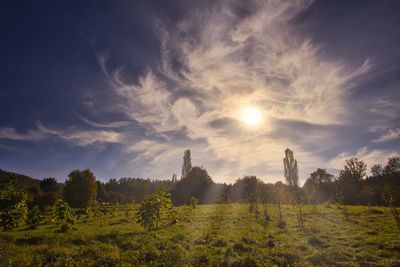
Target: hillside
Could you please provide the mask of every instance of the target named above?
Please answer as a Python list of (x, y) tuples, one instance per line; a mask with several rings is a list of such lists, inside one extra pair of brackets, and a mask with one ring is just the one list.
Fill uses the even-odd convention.
[(16, 175), (17, 179), (16, 180), (16, 188), (19, 189), (23, 189), (28, 188), (32, 186), (39, 185), (40, 181), (40, 180), (30, 177), (26, 175), (10, 172), (0, 169), (0, 183), (7, 181), (8, 177), (11, 175)]

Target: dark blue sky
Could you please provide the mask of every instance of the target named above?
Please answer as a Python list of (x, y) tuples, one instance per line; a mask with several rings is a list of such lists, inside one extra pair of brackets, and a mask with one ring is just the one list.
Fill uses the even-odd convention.
[[(53, 176), (62, 181), (73, 168), (91, 168), (100, 180), (127, 176), (166, 179), (179, 172), (184, 148), (192, 148), (193, 164), (205, 166), (215, 180), (229, 182), (244, 174), (255, 174), (267, 181), (275, 181), (281, 178), (283, 151), (285, 147), (293, 148), (300, 164), (301, 179), (305, 179), (312, 170), (321, 167), (336, 172), (347, 157), (356, 156), (371, 164), (385, 161), (387, 157), (400, 154), (400, 134), (400, 1), (300, 1), (296, 3), (244, 1), (161, 1), (3, 1), (0, 5), (1, 34), (0, 53), (0, 168), (27, 174), (37, 178)], [(241, 110), (251, 105), (262, 113), (262, 124), (251, 129), (242, 123)]]

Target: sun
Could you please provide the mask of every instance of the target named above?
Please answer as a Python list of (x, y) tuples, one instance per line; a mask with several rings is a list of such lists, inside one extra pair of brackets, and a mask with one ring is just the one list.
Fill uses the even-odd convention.
[(244, 123), (248, 125), (253, 126), (259, 125), (262, 121), (262, 114), (259, 108), (258, 108), (254, 106), (247, 106), (242, 110), (241, 119)]

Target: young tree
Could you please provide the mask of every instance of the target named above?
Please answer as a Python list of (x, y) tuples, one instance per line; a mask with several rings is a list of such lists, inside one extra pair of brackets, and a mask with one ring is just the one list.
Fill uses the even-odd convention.
[(76, 218), (72, 210), (66, 202), (60, 199), (59, 198), (53, 207), (53, 216), (56, 221), (57, 225), (61, 228), (60, 229), (61, 232), (65, 232), (69, 229), (75, 225), (76, 219)]
[(362, 187), (362, 181), (366, 174), (366, 164), (362, 161), (356, 158), (352, 158), (347, 160), (343, 170), (340, 171), (337, 183), (338, 192), (341, 196), (344, 204), (357, 204), (359, 200), (360, 194)]
[(388, 163), (383, 170), (383, 175), (385, 180), (385, 184), (382, 191), (382, 198), (384, 202), (390, 209), (392, 214), (395, 219), (398, 229), (400, 229), (400, 216), (397, 210), (397, 208), (400, 204), (400, 157), (394, 157), (388, 159)]
[(127, 217), (132, 216), (134, 216), (137, 212), (137, 207), (135, 202), (131, 202), (128, 206), (126, 211), (125, 214)]
[(26, 199), (26, 193), (24, 192), (15, 190), (14, 186), (16, 178), (15, 176), (11, 176), (5, 184), (1, 184), (0, 189), (0, 224), (3, 228), (3, 230), (9, 230), (16, 227), (23, 221), (25, 217), (27, 212)]
[(398, 204), (398, 196), (399, 192), (396, 192), (393, 188), (388, 185), (385, 185), (382, 191), (382, 197), (387, 206), (389, 207), (394, 218), (396, 222), (397, 227), (400, 231), (400, 216), (395, 205)]
[(289, 149), (285, 149), (285, 158), (283, 159), (284, 167), (284, 175), (287, 182), (290, 187), (294, 193), (296, 200), (298, 208), (298, 217), (299, 227), (302, 232), (303, 228), (303, 219), (301, 207), (301, 203), (299, 186), (298, 169), (297, 160), (294, 159), (293, 151)]
[(79, 170), (75, 170), (70, 173), (63, 190), (63, 198), (71, 207), (78, 208), (84, 208), (92, 206), (96, 203), (96, 194), (97, 188), (96, 179), (94, 175), (89, 169), (81, 171)]
[(39, 224), (41, 221), (43, 216), (42, 215), (38, 206), (35, 206), (30, 209), (29, 208), (27, 219), (27, 223), (30, 227), (32, 229), (36, 229)]
[(195, 209), (197, 207), (198, 201), (196, 197), (192, 196), (190, 200), (190, 204), (193, 209)]
[(336, 195), (336, 200), (337, 200), (336, 204), (338, 207), (338, 208), (342, 210), (346, 221), (349, 221), (349, 216), (348, 211), (343, 199), (343, 194), (339, 191), (341, 190), (336, 190), (337, 194)]
[(162, 191), (160, 191), (150, 195), (147, 195), (141, 204), (138, 210), (138, 222), (146, 229), (150, 231), (157, 229), (160, 223), (164, 219), (168, 219), (172, 223), (176, 223), (176, 212), (173, 207), (170, 194)]

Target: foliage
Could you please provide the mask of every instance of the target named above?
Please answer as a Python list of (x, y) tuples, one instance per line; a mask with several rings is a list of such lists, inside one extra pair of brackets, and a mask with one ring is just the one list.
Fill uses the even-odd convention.
[[(98, 191), (98, 200), (101, 202), (108, 202), (116, 204), (123, 204), (128, 202), (133, 201), (139, 202), (143, 200), (146, 194), (151, 194), (155, 192), (159, 189), (162, 189), (167, 192), (171, 191), (175, 184), (172, 181), (156, 180), (153, 181), (148, 179), (134, 178), (122, 178), (118, 180), (111, 179), (101, 187)], [(104, 187), (104, 194), (100, 192)]]
[(28, 210), (27, 220), (27, 224), (29, 225), (31, 229), (36, 229), (38, 225), (39, 225), (42, 220), (43, 217), (38, 206), (35, 206)]
[(127, 217), (131, 216), (135, 216), (137, 212), (137, 206), (135, 202), (130, 202), (132, 203), (129, 203), (127, 208), (125, 214)]
[(214, 183), (211, 178), (208, 174), (206, 170), (199, 167), (192, 167), (184, 179), (179, 180), (175, 185), (175, 187), (171, 192), (174, 204), (189, 204), (188, 202), (192, 196), (196, 197), (200, 203), (214, 203), (217, 199), (220, 194), (217, 189), (215, 192), (213, 189)]
[(96, 181), (96, 192), (97, 202), (100, 203), (104, 203), (108, 201), (109, 201), (110, 198), (109, 195), (104, 186), (104, 184), (99, 181)]
[(171, 195), (168, 193), (162, 191), (146, 196), (141, 203), (137, 213), (138, 217), (138, 222), (146, 229), (150, 231), (157, 229), (163, 219), (168, 219), (172, 223), (176, 223), (176, 213), (174, 208), (172, 204)]
[(40, 181), (40, 188), (43, 193), (55, 192), (59, 192), (60, 190), (60, 188), (55, 178), (50, 177), (48, 178), (44, 178), (44, 179)]
[(349, 221), (349, 214), (346, 205), (344, 201), (343, 194), (340, 193), (340, 190), (337, 194), (336, 198), (337, 200), (336, 205), (338, 208), (338, 209), (342, 210), (344, 217), (346, 221)]
[(337, 184), (337, 188), (343, 199), (342, 199), (344, 204), (354, 204), (358, 203), (359, 199), (359, 195), (361, 191), (362, 181), (366, 174), (366, 164), (362, 161), (356, 158), (352, 158), (347, 160), (343, 170), (340, 171)]
[(93, 173), (89, 170), (82, 170), (84, 171), (77, 170), (73, 170), (69, 175), (63, 190), (63, 198), (71, 207), (78, 208), (85, 208), (93, 205), (96, 201), (96, 179)]
[(16, 177), (11, 176), (8, 181), (0, 186), (0, 223), (4, 230), (9, 230), (18, 226), (25, 218), (27, 212), (26, 199), (26, 193), (21, 191), (17, 191), (14, 187)]
[(320, 204), (334, 197), (334, 175), (327, 173), (325, 169), (318, 168), (317, 170), (310, 174), (310, 177), (306, 181), (303, 187), (303, 189), (306, 193), (310, 202), (316, 204)]
[(302, 231), (304, 227), (303, 224), (303, 217), (301, 207), (300, 193), (299, 184), (298, 171), (297, 160), (294, 159), (293, 151), (289, 150), (291, 149), (286, 149), (285, 152), (285, 158), (283, 159), (284, 167), (284, 175), (287, 182), (289, 186), (293, 191), (295, 195), (298, 208), (298, 217), (299, 227), (301, 231)]
[(400, 216), (397, 210), (396, 206), (397, 200), (399, 194), (398, 190), (397, 193), (393, 188), (388, 185), (385, 185), (382, 193), (382, 197), (385, 202), (390, 208), (392, 214), (396, 222), (397, 227), (400, 231)]
[(232, 186), (229, 192), (230, 197), (229, 197), (231, 201), (238, 202), (243, 202), (254, 203), (258, 201), (260, 197), (262, 181), (260, 180), (255, 176), (246, 176), (244, 177), (236, 180), (235, 184)]
[(187, 178), (186, 177), (192, 168), (191, 159), (191, 153), (190, 149), (186, 149), (188, 150), (185, 150), (183, 159), (182, 170), (181, 179)]
[(191, 196), (190, 202), (190, 206), (194, 209), (197, 207), (198, 203), (198, 202), (197, 198), (193, 196), (192, 198)]
[(53, 216), (57, 224), (60, 228), (58, 229), (62, 232), (66, 232), (67, 231), (75, 225), (76, 219), (76, 218), (72, 210), (69, 206), (68, 203), (60, 199), (58, 199), (53, 208)]
[(42, 202), (44, 206), (50, 206), (54, 205), (58, 198), (60, 198), (60, 187), (57, 182), (55, 178), (49, 177), (51, 178), (46, 178), (41, 181), (40, 182), (40, 186)]

